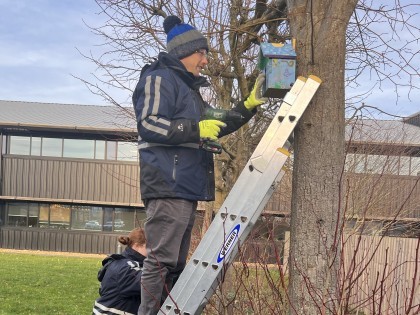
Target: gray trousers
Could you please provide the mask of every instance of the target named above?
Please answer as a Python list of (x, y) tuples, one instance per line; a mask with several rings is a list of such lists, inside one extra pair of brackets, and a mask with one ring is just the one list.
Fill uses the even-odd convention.
[[(144, 261), (142, 278), (141, 279), (141, 304), (139, 308), (138, 315), (154, 315), (158, 313), (161, 305), (172, 287), (174, 278), (177, 278), (185, 267), (191, 240), (191, 234), (194, 223), (197, 206), (197, 202), (187, 200), (166, 198), (164, 199), (151, 199), (146, 201), (146, 214), (147, 216), (144, 228), (146, 236), (147, 257)], [(162, 310), (160, 314), (166, 314)]]

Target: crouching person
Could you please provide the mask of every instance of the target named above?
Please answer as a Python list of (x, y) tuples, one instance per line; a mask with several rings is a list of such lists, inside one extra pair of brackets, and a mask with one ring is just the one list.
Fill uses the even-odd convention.
[(101, 283), (99, 291), (100, 297), (95, 301), (93, 309), (93, 314), (136, 314), (141, 301), (140, 293), (141, 289), (141, 280), (143, 261), (146, 255), (146, 241), (143, 229), (137, 228), (131, 231), (128, 236), (121, 236), (117, 239), (120, 243), (127, 246), (122, 254), (113, 254), (109, 256), (102, 261), (102, 267), (98, 273), (98, 279)]

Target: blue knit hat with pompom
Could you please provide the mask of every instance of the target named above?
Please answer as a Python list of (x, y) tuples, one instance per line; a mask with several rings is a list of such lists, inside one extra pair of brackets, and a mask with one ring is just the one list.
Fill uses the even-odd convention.
[(167, 35), (167, 52), (172, 55), (180, 59), (188, 56), (200, 49), (204, 49), (209, 50), (207, 39), (194, 27), (188, 24), (182, 23), (179, 17), (171, 15), (171, 16), (166, 17), (163, 23), (164, 30)]

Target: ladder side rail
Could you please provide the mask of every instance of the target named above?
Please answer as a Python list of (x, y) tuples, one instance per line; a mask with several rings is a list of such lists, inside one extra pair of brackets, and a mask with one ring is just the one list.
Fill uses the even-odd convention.
[(251, 156), (251, 158), (256, 157), (262, 155), (267, 148), (271, 138), (276, 132), (279, 126), (279, 123), (281, 119), (280, 117), (285, 117), (295, 101), (297, 97), (302, 90), (306, 82), (306, 78), (298, 77), (292, 88), (285, 96), (277, 112), (269, 125), (260, 141)]
[[(271, 160), (269, 166), (252, 187), (254, 188), (245, 196), (238, 196), (246, 201), (244, 205), (241, 209), (234, 209), (239, 210), (238, 214), (234, 214), (226, 216), (226, 221), (231, 221), (232, 224), (225, 224), (226, 227), (231, 226), (234, 228), (239, 224), (241, 228), (249, 224), (250, 219), (256, 214), (259, 215), (258, 211), (263, 201), (281, 172), (283, 166), (289, 157), (289, 152), (276, 150)], [(214, 253), (208, 249), (201, 259), (206, 262), (217, 261), (217, 253)], [(240, 236), (243, 230), (239, 228), (238, 235)], [(230, 234), (231, 230), (227, 230), (224, 234)], [(225, 241), (224, 239), (220, 246), (224, 245)]]
[[(223, 278), (228, 266), (233, 262), (238, 250), (238, 246), (244, 242), (248, 236), (260, 214), (274, 191), (273, 182), (280, 180), (284, 173), (282, 167), (274, 177), (268, 176), (263, 177), (265, 185), (269, 185), (264, 197), (258, 196), (262, 193), (258, 191), (247, 199), (258, 205), (252, 205), (258, 208), (257, 212), (252, 219), (242, 223), (240, 218), (233, 219), (233, 225), (242, 225), (238, 232), (238, 239), (231, 251), (224, 258), (220, 264), (211, 264), (218, 260), (218, 252), (211, 256), (212, 251), (209, 251), (211, 257), (203, 258), (195, 267), (200, 271), (199, 275), (193, 276), (187, 286), (194, 289), (184, 292), (182, 299), (177, 301), (177, 305), (184, 312), (181, 314), (198, 314), (196, 310), (199, 310), (207, 304), (208, 300), (217, 288)], [(288, 155), (281, 156), (281, 154), (277, 154), (277, 159), (274, 159), (272, 169), (267, 170), (267, 173), (271, 175), (274, 173), (275, 165), (282, 165), (287, 160)], [(206, 265), (200, 265), (200, 262), (204, 262)], [(222, 245), (222, 243), (219, 248), (219, 255)], [(176, 297), (171, 292), (172, 298)], [(261, 200), (258, 202), (255, 200)]]
[(253, 167), (262, 172), (267, 166), (270, 160), (272, 153), (271, 148), (275, 147), (279, 148), (283, 147), (296, 125), (300, 118), (303, 114), (310, 101), (320, 85), (320, 79), (314, 76), (310, 76), (306, 81), (303, 88), (294, 100), (293, 105), (287, 113), (287, 115), (283, 117), (280, 125), (278, 131), (273, 134), (272, 137), (267, 138), (269, 142), (266, 147), (267, 149), (259, 156), (255, 157), (251, 157)]
[[(223, 258), (222, 263), (215, 264), (221, 251), (226, 239), (226, 235), (231, 232), (236, 225), (240, 226), (238, 233), (238, 238), (244, 241), (249, 232), (242, 236), (243, 232), (251, 222), (247, 217), (245, 222), (241, 222), (242, 218), (235, 215), (233, 220), (230, 216), (222, 218), (221, 214), (218, 214), (212, 224), (216, 229), (216, 234), (212, 234), (213, 239), (218, 236), (219, 240), (213, 243), (212, 251), (208, 246), (204, 256), (197, 258), (195, 253), (194, 253), (177, 283), (171, 292), (171, 296), (176, 302), (178, 307), (184, 309), (186, 305), (197, 307), (205, 298), (205, 291), (209, 290), (212, 295), (212, 286), (217, 287), (220, 277), (219, 273), (223, 271), (224, 266), (229, 264), (226, 260), (229, 256)], [(263, 176), (259, 176), (260, 180), (255, 183), (253, 191), (248, 194), (248, 198), (241, 198), (246, 200), (245, 208), (259, 208), (258, 212), (255, 216), (257, 219), (273, 191), (273, 183), (277, 180), (280, 172), (284, 173), (281, 168), (287, 160), (289, 156), (288, 152), (276, 150), (273, 160)], [(208, 289), (200, 289), (200, 286), (206, 286)], [(197, 293), (204, 291), (204, 296)], [(168, 307), (170, 303), (165, 302), (165, 306)], [(253, 222), (248, 230), (250, 231), (254, 223)], [(222, 225), (215, 222), (222, 221)], [(178, 286), (179, 280), (183, 284)], [(207, 246), (200, 243), (199, 246)], [(191, 275), (188, 277), (182, 277), (185, 275)], [(190, 288), (190, 290), (184, 290), (184, 288)], [(176, 288), (180, 288), (178, 292)], [(263, 205), (261, 201), (264, 201)], [(190, 313), (190, 311), (185, 312)]]
[(254, 216), (250, 219), (250, 223), (245, 227), (244, 232), (240, 237), (240, 239), (237, 244), (232, 251), (231, 255), (228, 259), (227, 264), (224, 264), (222, 271), (215, 281), (210, 287), (207, 293), (197, 307), (198, 312), (197, 310), (196, 314), (201, 314), (201, 312), (208, 303), (210, 299), (214, 293), (218, 288), (220, 284), (220, 279), (223, 279), (225, 271), (227, 273), (227, 268), (230, 264), (234, 263), (234, 258), (236, 257), (239, 250), (240, 246), (242, 246), (248, 237), (266, 205), (270, 199), (276, 188), (280, 182), (285, 173), (286, 172), (282, 169), (272, 186), (263, 199), (259, 206), (257, 211)]
[[(297, 95), (294, 101), (297, 105), (306, 104), (305, 106), (281, 106), (286, 108), (285, 112), (295, 118), (285, 120), (285, 124), (273, 121), (269, 128), (274, 124), (274, 137), (271, 130), (262, 137), (274, 138), (276, 141), (260, 142), (260, 151), (256, 150), (253, 155), (264, 154), (266, 159), (274, 148), (270, 164), (265, 163), (264, 169), (269, 172), (250, 172), (251, 160), (247, 163), (248, 168), (243, 171), (234, 187), (239, 186), (238, 192), (231, 192), (220, 210), (226, 209), (225, 217), (214, 220), (197, 249), (202, 248), (203, 254), (198, 249), (199, 257), (195, 252), (164, 305), (170, 312), (175, 311), (175, 304), (183, 310), (183, 314), (194, 314), (195, 310), (208, 294), (209, 297), (213, 292), (212, 287), (222, 275), (222, 268), (214, 263), (221, 252), (216, 250), (225, 246), (226, 238), (226, 230), (233, 232), (232, 227), (244, 220), (248, 222), (237, 232), (236, 241), (244, 239), (252, 228), (270, 197), (270, 188), (279, 176), (282, 167), (287, 159), (283, 157), (283, 162), (275, 163), (276, 157), (281, 156), (276, 149), (281, 142), (285, 143), (316, 90), (321, 82), (311, 78)], [(226, 256), (220, 261), (228, 264), (235, 256)], [(256, 177), (253, 185), (247, 184), (248, 177)], [(210, 255), (212, 251), (208, 251), (210, 244), (212, 249), (216, 249), (215, 256)], [(235, 208), (241, 210), (234, 214), (228, 210)], [(286, 137), (278, 137), (278, 133), (286, 133), (289, 132)], [(203, 300), (196, 293), (204, 294)], [(242, 198), (246, 190), (248, 198)], [(260, 200), (259, 204), (255, 203), (255, 199)], [(258, 189), (264, 193), (255, 193)], [(268, 186), (261, 187), (262, 182)], [(234, 243), (232, 249), (238, 244)], [(216, 243), (215, 238), (220, 238)], [(175, 299), (175, 303), (169, 299)], [(272, 165), (267, 169), (267, 165)], [(312, 81), (316, 82), (315, 86)]]
[[(208, 267), (209, 262), (206, 261), (205, 264), (207, 264)], [(222, 240), (221, 244), (223, 244), (224, 240)], [(291, 129), (290, 132), (291, 133), (293, 129)], [(224, 236), (226, 233), (227, 232), (224, 232)], [(278, 123), (277, 122), (277, 124), (278, 124)], [(293, 126), (293, 128), (294, 128), (294, 127)], [(290, 129), (290, 128), (289, 127), (289, 129)], [(287, 141), (287, 138), (286, 139)], [(225, 225), (225, 222), (224, 223)], [(226, 228), (226, 227), (225, 226), (225, 228)], [(200, 270), (200, 272), (201, 272), (201, 271)], [(196, 278), (196, 277), (195, 276), (195, 278)], [(191, 283), (190, 282), (190, 284), (191, 284)]]
[[(240, 179), (235, 183), (235, 187), (239, 187), (241, 194), (230, 192), (210, 226), (191, 258), (177, 282), (175, 287), (172, 289), (170, 298), (174, 299), (178, 304), (183, 305), (182, 301), (184, 298), (180, 296), (185, 292), (184, 288), (193, 287), (200, 281), (202, 270), (196, 265), (202, 262), (203, 257), (214, 244), (220, 244), (220, 248), (225, 241), (228, 232), (237, 223), (227, 218), (233, 213), (228, 213), (228, 210), (242, 208), (246, 208), (250, 207), (248, 198), (242, 198), (241, 195), (251, 196), (253, 191), (260, 187), (259, 182), (261, 174), (257, 172), (250, 172), (249, 169), (250, 162), (248, 161), (248, 165), (241, 173), (246, 175), (244, 179)], [(278, 130), (279, 123), (278, 121), (274, 124)], [(286, 110), (289, 110), (290, 106), (288, 104)], [(165, 305), (168, 305), (169, 301), (165, 301)], [(272, 185), (272, 181), (267, 186), (269, 187)], [(251, 197), (251, 201), (256, 200)]]

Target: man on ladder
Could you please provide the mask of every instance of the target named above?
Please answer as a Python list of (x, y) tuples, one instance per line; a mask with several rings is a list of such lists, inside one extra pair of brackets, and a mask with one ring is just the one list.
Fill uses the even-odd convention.
[(235, 131), (250, 120), (256, 112), (256, 107), (267, 101), (259, 93), (264, 77), (259, 77), (251, 94), (244, 102), (240, 102), (232, 111), (239, 119), (225, 122), (205, 117), (209, 104), (205, 103), (199, 92), (199, 88), (208, 84), (205, 78), (200, 76), (201, 69), (207, 65), (208, 42), (202, 34), (192, 26), (184, 23), (177, 16), (168, 16), (164, 22), (164, 29), (167, 35), (167, 53), (160, 53), (157, 61), (145, 67), (133, 95), (133, 103), (136, 115), (139, 138), (140, 172), (141, 197), (144, 201), (147, 217), (145, 225), (147, 244), (147, 257), (144, 261), (142, 280), (141, 303), (138, 314), (157, 314), (161, 304), (162, 295), (170, 291), (173, 280), (185, 267), (197, 205), (197, 201), (214, 201), (214, 177), (213, 148), (217, 149), (217, 145), (208, 145), (209, 142)]

